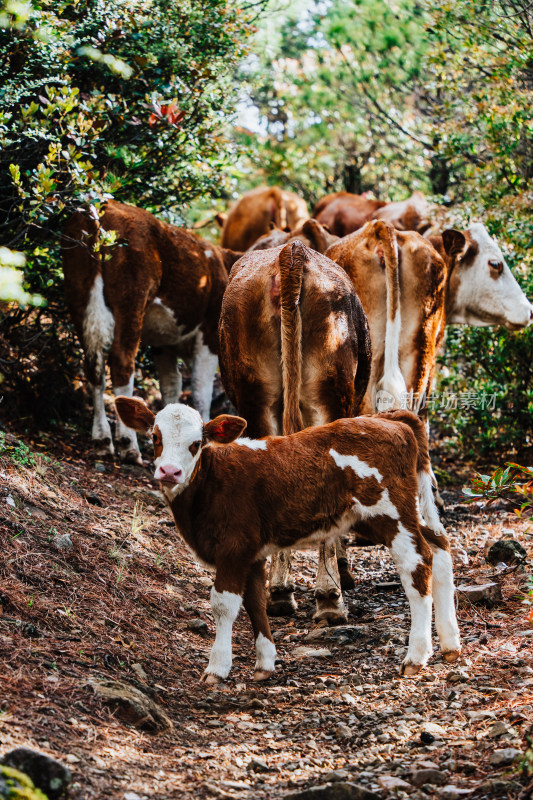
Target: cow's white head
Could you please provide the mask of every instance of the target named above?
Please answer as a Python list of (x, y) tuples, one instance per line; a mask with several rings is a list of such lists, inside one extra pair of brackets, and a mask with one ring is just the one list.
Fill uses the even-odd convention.
[(162, 487), (167, 497), (171, 499), (181, 492), (190, 482), (200, 457), (202, 447), (211, 442), (228, 443), (238, 438), (246, 427), (246, 422), (243, 418), (227, 415), (220, 415), (213, 420), (204, 424), (199, 413), (191, 407), (180, 404), (169, 404), (155, 416), (140, 398), (116, 397), (115, 406), (118, 414), (126, 426), (152, 437), (154, 448), (155, 478), (161, 481)]
[(510, 330), (517, 330), (528, 325), (533, 316), (533, 308), (511, 272), (496, 241), (491, 237), (483, 224), (475, 223), (467, 231), (447, 230), (443, 232), (443, 245), (453, 264), (449, 280), (447, 302), (447, 323), (459, 323), (477, 326), (503, 325)]

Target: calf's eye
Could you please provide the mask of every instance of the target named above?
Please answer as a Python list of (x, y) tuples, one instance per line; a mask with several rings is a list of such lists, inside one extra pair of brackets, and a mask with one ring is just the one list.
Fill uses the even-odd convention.
[(201, 444), (201, 440), (199, 440), (192, 443), (189, 448), (190, 451), (193, 456), (197, 453), (199, 449)]
[(496, 272), (499, 276), (503, 271), (503, 264), (501, 261), (495, 260), (489, 260), (489, 265), (492, 271)]

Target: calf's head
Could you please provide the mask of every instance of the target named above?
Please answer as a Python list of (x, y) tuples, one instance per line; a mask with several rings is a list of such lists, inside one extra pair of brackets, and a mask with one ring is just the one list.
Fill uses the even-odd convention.
[(517, 330), (528, 325), (533, 316), (533, 308), (511, 272), (497, 243), (489, 234), (484, 225), (475, 223), (467, 231), (447, 230), (443, 232), (443, 244), (452, 266), (449, 282), (447, 316), (449, 324), (460, 323), (478, 326), (503, 325), (510, 330)]
[(211, 442), (226, 443), (232, 442), (240, 436), (246, 427), (246, 422), (243, 418), (227, 415), (221, 415), (204, 424), (199, 413), (191, 407), (180, 404), (169, 404), (155, 416), (141, 399), (120, 396), (115, 399), (116, 411), (125, 425), (152, 438), (154, 448), (155, 478), (160, 480), (168, 497), (173, 497), (178, 494), (189, 484), (200, 457), (202, 447)]

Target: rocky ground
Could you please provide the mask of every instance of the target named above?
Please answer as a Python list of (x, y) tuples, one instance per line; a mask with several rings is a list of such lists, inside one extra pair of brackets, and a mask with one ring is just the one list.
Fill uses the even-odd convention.
[(533, 556), (533, 542), (526, 523), (503, 511), (461, 505), (460, 483), (468, 483), (468, 471), (452, 467), (458, 484), (443, 492), (447, 507), (444, 521), (455, 544), (456, 584), (470, 586), (497, 583), (495, 599), (484, 602), (464, 591), (458, 611), (465, 655), (455, 666), (445, 664), (437, 652), (424, 671), (414, 679), (399, 679), (398, 668), (405, 651), (409, 625), (408, 606), (387, 551), (378, 547), (350, 551), (358, 588), (347, 597), (349, 625), (338, 628), (312, 628), (315, 553), (297, 555), (298, 614), (271, 622), (279, 654), (276, 676), (264, 685), (253, 684), (254, 645), (248, 619), (242, 612), (234, 629), (234, 666), (229, 681), (215, 691), (198, 683), (215, 633), (208, 601), (212, 575), (195, 563), (174, 528), (147, 470), (86, 459), (86, 441), (68, 428), (60, 438), (45, 435), (24, 444), (8, 434), (0, 434), (0, 536), (3, 558), (0, 567), (0, 756), (23, 744), (57, 758), (73, 773), (69, 796), (75, 800), (157, 798), (308, 798), (338, 800), (384, 798), (530, 798), (533, 790), (533, 753), (530, 739), (533, 720), (533, 632), (524, 601), (532, 563), (492, 566), (485, 560), (489, 541), (514, 536)]

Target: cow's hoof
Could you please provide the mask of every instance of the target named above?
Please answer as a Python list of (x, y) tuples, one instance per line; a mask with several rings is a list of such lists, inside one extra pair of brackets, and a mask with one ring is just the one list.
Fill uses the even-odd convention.
[(461, 654), (461, 650), (459, 649), (442, 653), (443, 656), (446, 662), (451, 663), (457, 661)]
[(346, 624), (348, 621), (346, 610), (343, 605), (339, 607), (329, 605), (323, 606), (317, 601), (317, 608), (313, 617), (314, 621), (321, 623), (326, 623), (331, 626), (334, 626)]
[(100, 457), (106, 457), (114, 455), (114, 447), (112, 441), (110, 437), (106, 437), (98, 439), (93, 439), (92, 442), (95, 454)]
[(325, 592), (319, 590), (315, 590), (316, 610), (313, 619), (318, 622), (322, 622), (326, 621), (329, 625), (342, 625), (348, 622), (347, 612), (343, 602), (342, 593), (336, 589)]
[(343, 591), (349, 590), (353, 590), (355, 588), (356, 584), (355, 580), (352, 574), (347, 559), (339, 559), (337, 563), (339, 572), (340, 580), (341, 587)]
[(223, 678), (215, 674), (211, 673), (203, 673), (201, 678), (201, 682), (210, 685), (216, 685), (223, 682)]
[(293, 616), (297, 609), (297, 604), (292, 591), (282, 591), (271, 594), (268, 601), (267, 612), (269, 616)]
[(140, 452), (134, 449), (128, 449), (130, 450), (120, 452), (119, 456), (122, 463), (142, 466), (143, 464), (142, 458)]
[(421, 671), (423, 665), (418, 664), (403, 664), (401, 670), (401, 675), (404, 677), (411, 677), (417, 674)]
[(268, 679), (274, 675), (274, 671), (258, 670), (254, 671), (254, 676), (253, 680), (257, 682), (264, 681)]

